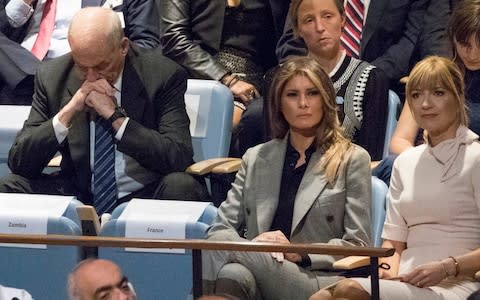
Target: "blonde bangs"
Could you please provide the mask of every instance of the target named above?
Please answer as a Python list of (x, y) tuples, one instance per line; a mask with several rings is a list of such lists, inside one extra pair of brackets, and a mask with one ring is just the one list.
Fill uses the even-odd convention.
[(411, 97), (413, 91), (420, 90), (429, 90), (433, 91), (437, 88), (442, 88), (450, 92), (454, 97), (459, 109), (459, 118), (462, 125), (468, 126), (468, 121), (467, 110), (464, 91), (464, 82), (463, 75), (458, 66), (452, 61), (444, 57), (430, 56), (417, 63), (412, 70), (409, 76), (406, 86), (406, 97), (409, 104), (412, 100)]
[(406, 88), (407, 95), (410, 95), (411, 92), (415, 90), (432, 90), (439, 87), (444, 88), (453, 93), (455, 93), (456, 88), (454, 83), (446, 67), (439, 64), (421, 64), (420, 65), (421, 61), (414, 70), (412, 70), (407, 83)]

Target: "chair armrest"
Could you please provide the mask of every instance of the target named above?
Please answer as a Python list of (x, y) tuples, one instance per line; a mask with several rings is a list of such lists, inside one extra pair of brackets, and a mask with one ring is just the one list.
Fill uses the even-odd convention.
[(215, 158), (209, 159), (195, 163), (190, 166), (186, 169), (186, 172), (191, 174), (198, 175), (204, 175), (208, 173), (211, 173), (213, 168), (222, 164), (229, 162), (233, 160), (237, 160), (239, 158), (233, 158), (225, 157), (223, 158)]
[(234, 173), (238, 171), (240, 169), (242, 161), (240, 158), (236, 158), (232, 160), (222, 164), (216, 166), (212, 169), (212, 173), (219, 174), (225, 174)]
[(83, 205), (76, 208), (79, 218), (81, 222), (82, 231), (83, 235), (90, 236), (98, 236), (100, 229), (100, 225), (98, 216), (94, 207), (89, 205)]
[(344, 258), (343, 258), (334, 262), (333, 264), (333, 268), (335, 269), (342, 270), (350, 270), (370, 265), (370, 257), (366, 256), (349, 256)]

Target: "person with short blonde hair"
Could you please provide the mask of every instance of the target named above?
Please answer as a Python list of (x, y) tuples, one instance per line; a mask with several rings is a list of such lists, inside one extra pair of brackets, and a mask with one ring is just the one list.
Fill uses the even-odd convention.
[[(472, 293), (480, 288), (480, 283), (473, 279), (474, 273), (480, 269), (480, 180), (480, 149), (479, 136), (468, 129), (462, 72), (450, 59), (433, 56), (418, 62), (410, 74), (406, 89), (407, 100), (415, 120), (419, 126), (425, 130), (425, 144), (409, 149), (400, 154), (394, 163), (385, 223), (382, 235), (384, 240), (382, 247), (396, 249), (393, 256), (380, 259), (380, 263), (389, 264), (389, 270), (380, 269), (380, 298), (392, 300), (441, 299), (448, 300), (465, 299)], [(353, 278), (340, 281), (336, 286), (328, 290), (321, 290), (309, 299), (313, 300), (342, 299), (370, 299), (370, 279), (362, 278)]]
[[(464, 77), (466, 105), (468, 106), (467, 115), (469, 119), (469, 128), (476, 133), (480, 133), (480, 27), (480, 0), (464, 0), (457, 3), (452, 13), (447, 29), (449, 42), (452, 48), (453, 60), (459, 67)], [(407, 103), (403, 108), (398, 123), (397, 128), (392, 138), (390, 149), (392, 153), (398, 154), (407, 149), (414, 146), (418, 141), (417, 137), (419, 129), (412, 116), (409, 105)]]

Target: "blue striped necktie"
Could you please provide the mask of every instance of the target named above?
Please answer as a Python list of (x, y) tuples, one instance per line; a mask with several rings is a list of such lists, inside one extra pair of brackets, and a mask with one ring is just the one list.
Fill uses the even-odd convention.
[(115, 151), (113, 129), (109, 121), (99, 116), (95, 122), (95, 140), (93, 178), (93, 194), (94, 198), (93, 203), (99, 216), (106, 212), (111, 212), (116, 205), (117, 197), (117, 191), (115, 175)]

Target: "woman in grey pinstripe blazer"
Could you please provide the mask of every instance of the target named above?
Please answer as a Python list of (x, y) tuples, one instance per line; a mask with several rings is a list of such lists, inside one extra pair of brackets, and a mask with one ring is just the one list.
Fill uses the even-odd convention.
[[(344, 137), (336, 114), (335, 92), (330, 80), (318, 63), (307, 57), (290, 59), (280, 67), (273, 81), (271, 92), (270, 110), (274, 140), (248, 150), (227, 198), (220, 207), (218, 216), (208, 233), (208, 240), (239, 241), (245, 240), (285, 243), (327, 243), (335, 245), (350, 245), (365, 246), (370, 243), (370, 158), (367, 152)], [(243, 299), (306, 299), (319, 288), (338, 279), (325, 272), (331, 269), (335, 257), (327, 255), (301, 255), (297, 253), (229, 253), (218, 251), (204, 254), (204, 286), (207, 292), (228, 293)]]

